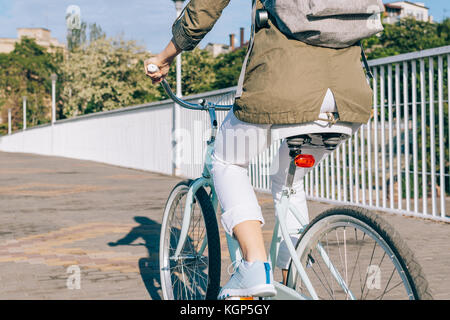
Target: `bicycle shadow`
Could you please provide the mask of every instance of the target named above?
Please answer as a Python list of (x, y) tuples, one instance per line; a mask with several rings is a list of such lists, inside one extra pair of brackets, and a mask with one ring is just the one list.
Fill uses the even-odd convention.
[[(122, 238), (114, 242), (109, 242), (108, 245), (113, 247), (114, 246), (122, 245), (137, 246), (142, 245), (147, 249), (148, 257), (141, 258), (138, 263), (141, 276), (147, 291), (153, 300), (161, 300), (160, 289), (161, 289), (161, 285), (159, 269), (159, 247), (161, 224), (146, 217), (137, 216), (133, 218), (139, 225), (133, 228)], [(144, 243), (138, 243), (132, 244), (141, 237)]]
[[(159, 254), (160, 240), (161, 224), (146, 217), (141, 216), (137, 216), (133, 218), (139, 225), (133, 228), (122, 238), (114, 242), (110, 242), (107, 244), (111, 247), (121, 245), (125, 245), (134, 246), (141, 245), (146, 247), (148, 253), (148, 257), (139, 259), (139, 270), (146, 289), (153, 300), (161, 300), (161, 282), (160, 273)], [(177, 300), (183, 300), (187, 298), (184, 293), (187, 291), (194, 289), (193, 294), (200, 294), (197, 287), (186, 286), (180, 281), (175, 281), (177, 284), (176, 297), (173, 297)], [(179, 228), (172, 228), (171, 233), (171, 247), (176, 247), (176, 239), (178, 239), (181, 231)], [(186, 241), (186, 247), (192, 247), (192, 240), (188, 237)], [(132, 243), (141, 237), (144, 243)], [(204, 270), (200, 270), (204, 274), (200, 274), (199, 277), (205, 278)]]

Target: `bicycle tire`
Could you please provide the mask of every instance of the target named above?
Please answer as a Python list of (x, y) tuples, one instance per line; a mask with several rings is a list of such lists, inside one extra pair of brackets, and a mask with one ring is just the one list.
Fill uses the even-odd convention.
[[(161, 286), (163, 299), (174, 300), (203, 300), (213, 300), (217, 299), (220, 288), (221, 254), (219, 230), (216, 215), (209, 196), (204, 187), (200, 187), (195, 195), (195, 202), (198, 203), (206, 232), (207, 244), (207, 278), (205, 288), (192, 288), (192, 283), (182, 284), (185, 291), (187, 287), (200, 292), (202, 293), (198, 295), (180, 295), (174, 294), (174, 289), (171, 270), (176, 268), (180, 261), (170, 261), (170, 252), (174, 252), (177, 242), (175, 238), (178, 230), (171, 226), (171, 222), (175, 213), (176, 216), (177, 205), (180, 201), (187, 193), (193, 181), (191, 180), (185, 180), (177, 184), (171, 192), (167, 201), (164, 212), (163, 221), (161, 227), (159, 259), (160, 261), (160, 272)], [(188, 239), (183, 249), (182, 254), (188, 246), (193, 248), (192, 242), (197, 241), (197, 248), (201, 239), (194, 240), (192, 236), (188, 235)], [(187, 278), (183, 274), (183, 279), (189, 278), (190, 273), (186, 272)], [(181, 210), (183, 213), (184, 205), (181, 205)], [(206, 257), (202, 257), (195, 258), (201, 260)], [(192, 216), (191, 222), (190, 231), (192, 227)], [(175, 243), (171, 244), (172, 241), (176, 241)]]
[[(410, 248), (406, 244), (397, 231), (386, 221), (378, 215), (366, 209), (355, 206), (339, 206), (327, 210), (319, 215), (307, 226), (296, 244), (296, 249), (297, 253), (301, 258), (302, 265), (311, 267), (311, 263), (315, 264), (315, 261), (311, 262), (310, 258), (305, 258), (306, 251), (313, 246), (311, 241), (319, 235), (311, 235), (314, 233), (325, 232), (326, 224), (330, 228), (334, 220), (336, 224), (339, 219), (353, 221), (358, 221), (363, 226), (368, 226), (379, 238), (380, 243), (385, 243), (394, 256), (390, 257), (391, 261), (397, 261), (401, 268), (407, 281), (404, 285), (406, 290), (409, 290), (408, 283), (412, 294), (408, 295), (409, 299), (428, 300), (433, 299), (428, 283), (421, 267)], [(291, 260), (288, 272), (287, 285), (292, 288), (296, 287), (297, 272)], [(306, 244), (307, 240), (311, 242), (310, 244)], [(322, 230), (319, 227), (323, 225)]]

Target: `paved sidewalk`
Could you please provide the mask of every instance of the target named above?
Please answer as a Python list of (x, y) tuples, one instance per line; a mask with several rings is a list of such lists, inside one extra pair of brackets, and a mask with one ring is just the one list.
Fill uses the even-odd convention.
[[(159, 269), (158, 258), (160, 226), (163, 208), (170, 190), (181, 179), (158, 174), (116, 167), (93, 162), (54, 157), (0, 152), (0, 299), (160, 299)], [(450, 224), (380, 213), (399, 231), (422, 265), (435, 297), (439, 299), (450, 299)], [(258, 194), (266, 220), (264, 233), (268, 244), (270, 240), (270, 231), (273, 226), (273, 202), (268, 194)], [(332, 206), (326, 203), (309, 202), (311, 217)], [(80, 289), (67, 289), (78, 284), (71, 281), (78, 270), (68, 268), (73, 265), (78, 266), (81, 278)], [(224, 240), (223, 247), (223, 270), (229, 265)], [(228, 280), (224, 270), (222, 282)]]

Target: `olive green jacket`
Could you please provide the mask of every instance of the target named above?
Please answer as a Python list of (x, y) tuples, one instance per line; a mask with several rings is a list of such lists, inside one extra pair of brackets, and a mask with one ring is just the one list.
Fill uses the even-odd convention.
[[(256, 29), (248, 50), (242, 73), (243, 82), (237, 93), (233, 110), (237, 118), (245, 122), (265, 124), (293, 124), (317, 120), (328, 87), (334, 94), (340, 120), (366, 124), (371, 116), (373, 92), (367, 81), (361, 62), (361, 48), (355, 45), (344, 49), (335, 49), (309, 45), (303, 42), (289, 38), (276, 27), (274, 20), (270, 19), (268, 27)], [(178, 47), (184, 50), (192, 50), (213, 27), (230, 0), (191, 0), (172, 27), (173, 40)], [(262, 8), (262, 4), (257, 0), (257, 8)]]

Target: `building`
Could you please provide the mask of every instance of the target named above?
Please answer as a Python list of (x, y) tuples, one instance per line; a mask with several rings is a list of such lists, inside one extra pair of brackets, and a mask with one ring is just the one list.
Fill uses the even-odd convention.
[(208, 51), (215, 57), (221, 54), (230, 52), (230, 46), (225, 44), (212, 43), (208, 43), (205, 47), (204, 49)]
[(235, 47), (235, 45), (234, 34), (231, 34), (230, 37), (230, 45), (233, 44), (232, 47), (231, 51), (237, 50), (242, 48), (247, 47), (249, 42), (247, 41), (245, 41), (244, 33), (244, 29), (242, 26), (240, 29), (240, 43), (239, 47)]
[(433, 17), (429, 13), (429, 8), (425, 6), (425, 4), (421, 2), (397, 1), (398, 2), (385, 3), (385, 10), (383, 22), (391, 24), (395, 23), (401, 19), (410, 17), (415, 19), (419, 21), (429, 22), (433, 22)]
[(242, 26), (240, 29), (240, 41), (239, 46), (236, 46), (236, 41), (235, 34), (230, 34), (229, 37), (229, 45), (223, 44), (209, 43), (205, 46), (204, 50), (210, 51), (214, 58), (220, 54), (231, 52), (239, 49), (248, 46), (248, 41), (244, 41), (244, 29)]
[(8, 53), (14, 50), (15, 43), (19, 42), (22, 37), (26, 37), (34, 39), (38, 45), (48, 49), (49, 52), (54, 52), (59, 49), (66, 50), (65, 45), (60, 43), (56, 38), (51, 38), (51, 31), (47, 29), (43, 28), (18, 28), (17, 30), (18, 38), (0, 38), (0, 53)]

